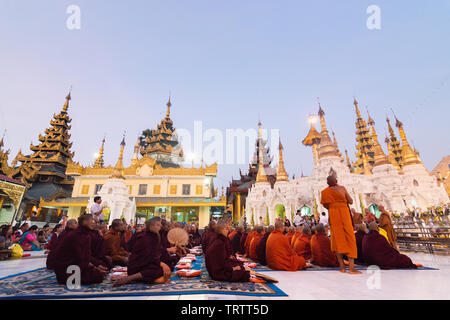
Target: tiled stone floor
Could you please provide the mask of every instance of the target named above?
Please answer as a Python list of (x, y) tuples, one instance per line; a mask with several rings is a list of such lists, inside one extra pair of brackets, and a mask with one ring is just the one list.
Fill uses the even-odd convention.
[[(341, 299), (345, 300), (354, 299), (434, 299), (450, 299), (450, 257), (418, 253), (408, 253), (414, 262), (423, 264), (424, 266), (436, 268), (441, 270), (381, 270), (379, 276), (379, 287), (371, 289), (367, 283), (371, 284), (374, 276), (365, 272), (361, 275), (342, 274), (336, 271), (313, 271), (285, 272), (274, 271), (266, 273), (280, 281), (277, 286), (290, 296), (286, 297), (276, 297), (271, 299), (293, 299), (297, 300), (314, 299)], [(31, 270), (45, 266), (45, 258), (35, 258), (30, 259), (10, 260), (0, 262), (0, 278), (10, 275)], [(121, 297), (116, 299), (147, 300), (155, 300), (159, 299), (168, 300), (202, 299), (259, 300), (259, 297), (207, 294), (193, 295), (156, 296), (146, 297)], [(33, 252), (32, 256), (42, 256), (41, 252)]]

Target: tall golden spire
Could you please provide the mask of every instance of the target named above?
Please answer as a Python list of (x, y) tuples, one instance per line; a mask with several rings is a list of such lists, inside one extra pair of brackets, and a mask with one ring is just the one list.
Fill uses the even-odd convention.
[(259, 154), (258, 159), (258, 169), (257, 173), (256, 182), (268, 182), (268, 180), (263, 163), (262, 140), (262, 136), (261, 121), (259, 121), (258, 124), (259, 129), (258, 134), (258, 139), (259, 143), (258, 154)]
[[(370, 131), (365, 121), (362, 117), (358, 105), (358, 101), (354, 97), (354, 103), (356, 115), (356, 142), (357, 140), (356, 149), (356, 162), (354, 163), (355, 167), (355, 173), (362, 174), (360, 173), (369, 172), (372, 167), (374, 163), (374, 153), (373, 142), (371, 136), (369, 132)], [(369, 167), (367, 171), (364, 167), (363, 154), (366, 158), (366, 162)]]
[(103, 168), (104, 166), (104, 161), (103, 157), (104, 153), (104, 149), (105, 137), (102, 139), (102, 143), (99, 151), (98, 156), (95, 161), (93, 167), (96, 168)]
[(70, 90), (67, 96), (66, 95), (66, 100), (64, 104), (62, 112), (66, 112), (68, 111), (69, 103), (70, 99), (71, 101), (71, 92)]
[(125, 179), (124, 176), (123, 156), (125, 144), (125, 135), (124, 133), (123, 139), (120, 145), (121, 146), (120, 151), (119, 157), (117, 162), (113, 170), (113, 172), (110, 178), (121, 179)]
[(170, 96), (169, 97), (169, 101), (168, 99), (167, 105), (166, 118), (170, 118), (170, 109), (171, 105)]
[(312, 146), (312, 150), (314, 162), (316, 166), (318, 162), (318, 152), (317, 152), (321, 137), (320, 133), (315, 129), (315, 123), (317, 118), (314, 116), (310, 116), (308, 120), (310, 124), (310, 129), (306, 137), (303, 139), (302, 144), (306, 146)]
[(138, 155), (140, 147), (140, 143), (139, 136), (137, 140), (137, 141), (134, 147), (133, 158), (132, 156), (131, 165), (133, 166), (137, 164), (138, 159)]
[(288, 175), (285, 169), (283, 155), (283, 147), (281, 143), (281, 140), (279, 140), (279, 162), (278, 166), (277, 173), (276, 181), (287, 181), (289, 180)]
[(391, 164), (394, 160), (396, 163), (395, 167), (402, 169), (403, 165), (403, 155), (402, 148), (394, 133), (392, 126), (391, 126), (389, 118), (387, 117), (386, 119), (390, 136), (389, 142), (390, 150), (390, 160)]
[(367, 156), (364, 152), (362, 155), (363, 170), (363, 174), (366, 175), (370, 175), (372, 174), (368, 161)]
[(385, 164), (389, 164), (389, 162), (388, 158), (385, 154), (378, 140), (378, 137), (374, 127), (375, 122), (374, 121), (371, 117), (368, 110), (367, 109), (368, 117), (368, 125), (370, 126), (371, 130), (371, 137), (373, 141), (374, 157), (374, 162), (373, 166), (377, 166)]
[(416, 152), (413, 151), (407, 140), (406, 135), (404, 131), (402, 122), (399, 121), (395, 115), (394, 116), (396, 120), (396, 127), (398, 128), (400, 136), (402, 143), (402, 150), (403, 166), (411, 165), (416, 164), (420, 164), (422, 163), (419, 158)]
[(318, 150), (318, 158), (320, 159), (325, 157), (329, 157), (333, 156), (340, 157), (339, 152), (330, 137), (327, 130), (324, 115), (325, 114), (319, 102), (319, 109), (318, 114), (320, 118), (321, 126), (321, 138)]
[(353, 173), (354, 171), (354, 169), (349, 159), (348, 153), (346, 149), (345, 151), (346, 157), (346, 161), (347, 167), (351, 170), (349, 171)]

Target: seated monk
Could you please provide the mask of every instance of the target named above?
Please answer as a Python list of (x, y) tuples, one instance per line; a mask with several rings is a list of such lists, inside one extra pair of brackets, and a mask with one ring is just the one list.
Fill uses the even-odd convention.
[(345, 265), (343, 259), (343, 255), (346, 255), (348, 259), (349, 269), (349, 274), (361, 274), (361, 272), (356, 270), (354, 265), (354, 261), (357, 257), (357, 250), (352, 217), (348, 206), (354, 202), (344, 186), (338, 185), (336, 175), (331, 175), (327, 177), (328, 187), (321, 191), (321, 204), (328, 210), (330, 231), (331, 235), (331, 251), (336, 254), (341, 272), (345, 273), (346, 271)]
[(240, 240), (239, 248), (238, 253), (241, 254), (245, 254), (245, 242), (248, 236), (248, 231), (244, 229), (243, 233)]
[(248, 256), (249, 256), (249, 250), (250, 244), (253, 238), (256, 234), (256, 228), (252, 228), (250, 232), (249, 232), (244, 244), (245, 251), (245, 255)]
[(257, 260), (261, 265), (265, 265), (267, 264), (266, 259), (266, 248), (267, 240), (270, 235), (273, 231), (275, 226), (271, 225), (270, 225), (267, 230), (259, 241), (256, 247), (256, 250)]
[(91, 240), (91, 252), (92, 258), (94, 261), (95, 266), (99, 264), (106, 266), (109, 270), (113, 267), (112, 262), (112, 258), (106, 255), (106, 249), (105, 240), (100, 230), (100, 222), (98, 216), (93, 216), (94, 220), (94, 230), (91, 230), (90, 234)]
[(357, 248), (357, 253), (358, 257), (355, 261), (355, 263), (362, 265), (366, 265), (364, 260), (362, 246), (363, 240), (367, 233), (367, 227), (365, 223), (360, 223), (362, 224), (358, 224), (355, 226), (357, 231), (356, 231), (355, 235)]
[(166, 283), (170, 282), (171, 272), (169, 266), (162, 261), (164, 256), (168, 254), (166, 250), (162, 247), (160, 240), (159, 232), (161, 228), (161, 219), (157, 216), (146, 221), (145, 227), (145, 231), (140, 233), (133, 247), (133, 250), (130, 256), (127, 270), (128, 276), (122, 276), (111, 278), (113, 282), (113, 286), (117, 286), (129, 283), (136, 280), (148, 283)]
[(235, 235), (230, 239), (231, 248), (232, 248), (234, 254), (238, 253), (240, 248), (240, 241), (243, 234), (244, 229), (243, 226), (237, 226)]
[(56, 250), (57, 250), (56, 255), (54, 258), (54, 269), (58, 283), (66, 285), (68, 277), (72, 274), (67, 273), (69, 266), (75, 265), (79, 267), (81, 272), (81, 284), (86, 284), (101, 283), (106, 275), (110, 271), (103, 265), (98, 265), (96, 266), (92, 259), (90, 244), (90, 233), (94, 228), (94, 222), (92, 214), (84, 214), (78, 218), (78, 228), (70, 232), (63, 238), (61, 243)]
[(215, 220), (211, 220), (208, 226), (208, 227), (202, 235), (202, 249), (204, 254), (207, 250), (208, 245), (213, 241), (216, 236), (215, 228), (216, 224), (216, 222)]
[(305, 226), (302, 231), (302, 234), (298, 237), (296, 239), (293, 248), (296, 253), (300, 256), (304, 256), (305, 260), (310, 260), (312, 256), (310, 243), (311, 239), (311, 229), (307, 226)]
[(287, 238), (283, 234), (284, 222), (278, 220), (275, 224), (275, 229), (268, 238), (266, 245), (266, 261), (268, 266), (273, 269), (277, 270), (292, 271), (296, 271), (304, 268), (307, 266), (304, 258), (296, 254), (289, 243)]
[(398, 251), (399, 251), (398, 245), (397, 242), (397, 237), (393, 227), (391, 218), (391, 214), (385, 210), (384, 206), (380, 205), (378, 207), (381, 212), (379, 219), (379, 227), (385, 230), (386, 232), (389, 243)]
[(123, 222), (119, 219), (114, 219), (112, 222), (110, 232), (106, 234), (104, 238), (106, 246), (106, 255), (111, 257), (114, 265), (118, 264), (121, 265), (126, 266), (128, 262), (129, 252), (122, 246), (121, 233), (123, 226)]
[(231, 232), (228, 234), (228, 238), (230, 241), (237, 232), (237, 229), (235, 228), (231, 228)]
[(376, 222), (369, 223), (369, 233), (364, 236), (362, 244), (363, 256), (367, 265), (376, 265), (382, 269), (407, 268), (418, 268), (407, 255), (401, 254), (389, 244), (385, 237), (381, 236), (378, 231), (378, 226)]
[(225, 244), (229, 240), (227, 236), (228, 232), (227, 222), (220, 220), (217, 224), (215, 228), (217, 235), (212, 243), (208, 247), (208, 249), (205, 255), (205, 262), (206, 268), (210, 276), (213, 280), (235, 282), (248, 282), (250, 277), (250, 272), (245, 269), (242, 262), (238, 261), (229, 250), (232, 246)]
[(198, 226), (194, 224), (193, 224), (191, 228), (191, 232), (192, 238), (191, 246), (193, 247), (201, 245), (201, 236), (199, 233)]
[(48, 270), (54, 270), (55, 266), (55, 259), (57, 251), (63, 241), (64, 238), (74, 230), (78, 228), (78, 224), (77, 220), (73, 219), (69, 219), (71, 220), (66, 221), (66, 226), (65, 228), (60, 234), (53, 245), (52, 244), (52, 248), (47, 255), (46, 264)]
[(255, 234), (250, 243), (249, 248), (249, 256), (253, 261), (257, 261), (257, 254), (256, 249), (257, 245), (262, 237), (263, 237), (264, 231), (264, 227), (260, 226), (256, 226), (258, 227), (255, 227)]
[(292, 239), (295, 233), (295, 227), (291, 226), (287, 228), (288, 231), (285, 236), (286, 236), (290, 244), (292, 243)]
[(294, 235), (293, 235), (290, 243), (292, 247), (294, 246), (296, 239), (302, 235), (302, 225), (301, 227), (300, 225), (295, 228), (295, 232)]
[(353, 224), (355, 226), (363, 223), (363, 218), (362, 214), (358, 212), (354, 209), (353, 208), (351, 209)]
[(311, 248), (312, 260), (314, 264), (324, 267), (338, 267), (339, 265), (337, 257), (331, 250), (331, 244), (330, 240), (327, 235), (327, 231), (323, 224), (318, 224), (316, 227), (316, 232), (311, 238), (310, 244)]
[(364, 222), (368, 223), (369, 225), (372, 222), (376, 222), (377, 220), (375, 215), (371, 212), (370, 211), (368, 208), (365, 208), (364, 211), (365, 211)]
[(161, 228), (159, 233), (160, 235), (160, 239), (162, 247), (167, 253), (162, 257), (162, 261), (169, 266), (169, 267), (172, 272), (175, 266), (178, 262), (183, 253), (181, 251), (178, 255), (177, 253), (179, 248), (176, 247), (171, 245), (167, 238), (167, 235), (170, 229), (170, 225), (168, 221), (164, 219), (161, 219)]

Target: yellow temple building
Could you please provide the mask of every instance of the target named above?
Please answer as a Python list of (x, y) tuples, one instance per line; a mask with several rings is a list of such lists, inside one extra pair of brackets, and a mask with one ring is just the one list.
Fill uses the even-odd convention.
[[(173, 122), (170, 118), (171, 103), (169, 99), (165, 118), (161, 121), (156, 130), (145, 130), (142, 136), (137, 138), (130, 164), (127, 168), (123, 165), (125, 137), (120, 145), (119, 157), (114, 167), (110, 165), (105, 166), (103, 158), (105, 147), (105, 139), (103, 139), (95, 162), (89, 166), (84, 166), (69, 160), (65, 174), (74, 180), (71, 198), (54, 199), (50, 200), (41, 199), (39, 207), (51, 210), (57, 210), (71, 218), (76, 218), (86, 211), (94, 196), (98, 194), (109, 179), (122, 179), (127, 186), (129, 199), (135, 202), (136, 212), (136, 218), (147, 219), (156, 216), (172, 221), (190, 223), (198, 223), (201, 228), (208, 224), (211, 216), (222, 216), (226, 203), (224, 195), (218, 197), (212, 179), (217, 176), (217, 163), (206, 165), (202, 164), (198, 167), (185, 167), (180, 164), (183, 159), (183, 151), (181, 145), (178, 141)], [(108, 207), (103, 211), (108, 217)]]

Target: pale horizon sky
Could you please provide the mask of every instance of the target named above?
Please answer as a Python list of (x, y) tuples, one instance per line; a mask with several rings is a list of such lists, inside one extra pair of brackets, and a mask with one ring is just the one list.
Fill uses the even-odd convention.
[[(266, 129), (279, 129), (283, 145), (286, 169), (290, 177), (310, 174), (313, 167), (312, 150), (300, 144), (309, 130), (308, 115), (318, 113), (317, 96), (325, 112), (328, 129), (334, 131), (342, 154), (346, 148), (354, 161), (356, 129), (353, 96), (357, 98), (363, 117), (367, 118), (366, 105), (375, 121), (380, 143), (385, 140), (386, 115), (393, 119), (391, 107), (403, 123), (409, 143), (417, 148), (427, 169), (431, 171), (443, 157), (450, 154), (450, 40), (450, 0), (422, 1), (367, 1), (363, 0), (331, 1), (219, 0), (167, 1), (45, 0), (40, 1), (2, 0), (0, 6), (0, 134), (6, 128), (5, 149), (11, 149), (11, 161), (20, 148), (28, 155), (30, 142), (37, 143), (39, 133), (43, 134), (53, 115), (61, 110), (65, 97), (72, 85), (72, 98), (69, 114), (72, 119), (71, 139), (76, 161), (86, 165), (93, 163), (93, 154), (98, 151), (102, 138), (106, 134), (105, 163), (115, 165), (122, 136), (126, 130), (125, 165), (129, 165), (137, 135), (146, 129), (155, 129), (164, 116), (170, 90), (172, 103), (171, 117), (176, 128), (192, 129), (196, 120), (202, 120), (204, 129), (215, 128), (225, 134), (226, 129), (257, 129), (258, 118)], [(249, 164), (219, 166), (215, 187), (227, 186), (232, 176), (237, 179), (240, 167), (245, 173)], [(81, 30), (69, 30), (66, 26), (68, 5), (78, 5), (81, 10)], [(368, 5), (378, 5), (381, 10), (381, 30), (369, 30), (366, 26)]]

